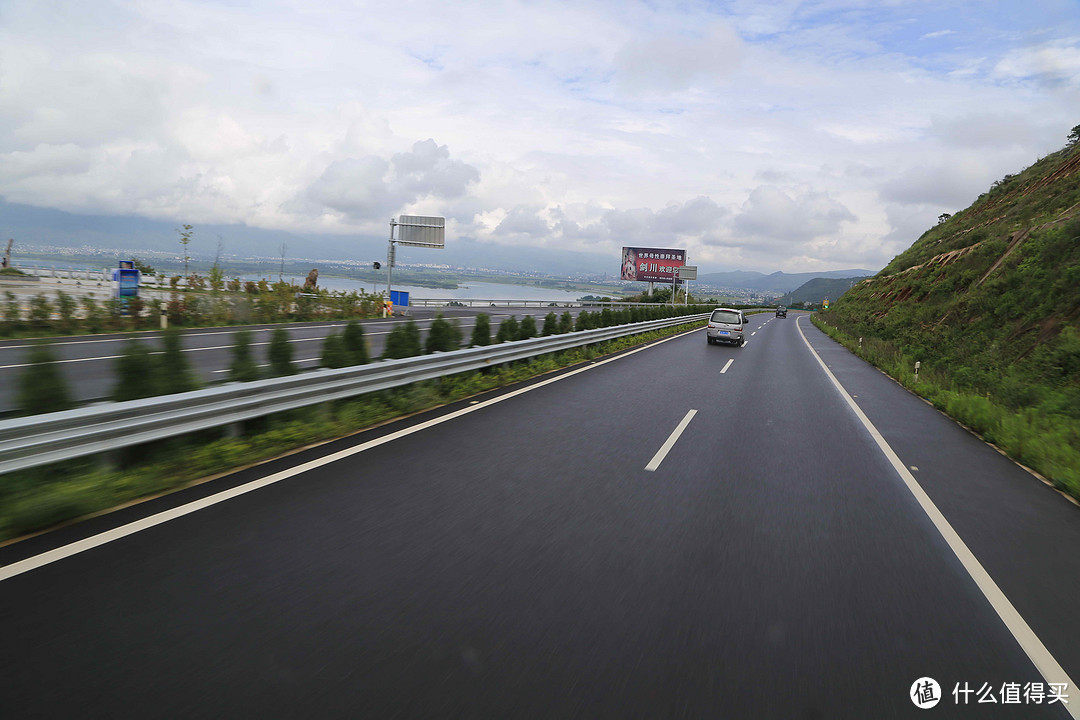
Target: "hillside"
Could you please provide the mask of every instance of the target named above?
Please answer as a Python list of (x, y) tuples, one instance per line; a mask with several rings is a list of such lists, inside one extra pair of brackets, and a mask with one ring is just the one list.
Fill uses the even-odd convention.
[(773, 304), (790, 306), (797, 303), (820, 304), (826, 297), (832, 302), (838, 299), (864, 277), (860, 276), (848, 278), (815, 278), (807, 282), (790, 292), (773, 300)]
[(874, 272), (858, 269), (796, 273), (786, 273), (779, 271), (768, 274), (751, 271), (736, 271), (701, 274), (698, 278), (699, 284), (721, 288), (755, 290), (763, 293), (780, 294), (792, 291), (814, 278), (828, 278), (832, 279), (871, 276)]
[(967, 208), (931, 228), (876, 276), (856, 284), (820, 318), (850, 338), (866, 337), (865, 355), (911, 385), (914, 361), (922, 362), (918, 391), (1056, 481), (1080, 493), (1080, 143), (1074, 143), (1014, 175), (1006, 176)]

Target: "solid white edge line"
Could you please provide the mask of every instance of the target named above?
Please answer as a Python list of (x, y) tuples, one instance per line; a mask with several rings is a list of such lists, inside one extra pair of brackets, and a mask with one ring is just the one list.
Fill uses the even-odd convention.
[[(798, 316), (797, 326), (804, 342), (830, 380), (848, 404), (954, 553), (1024, 651), (1048, 683), (1066, 683), (1072, 688), (1076, 688), (1071, 679), (1015, 608), (919, 484), (907, 467), (903, 464), (891, 447), (827, 366), (805, 336), (799, 322), (803, 316)], [(1065, 705), (1071, 716), (1080, 720), (1080, 705)]]
[(49, 564), (128, 536), (222, 502), (379, 446), (539, 388), (698, 331), (701, 328), (695, 328), (606, 359), (591, 363), (582, 367), (441, 416), (326, 456), (302, 464), (186, 504), (52, 550), (0, 567), (0, 582)]
[(660, 465), (692, 419), (697, 414), (697, 409), (691, 409), (686, 414), (651, 460), (644, 468), (647, 471), (655, 471)]
[(720, 374), (722, 374), (726, 373), (728, 369), (731, 365), (732, 364), (734, 359), (732, 358), (727, 361), (727, 362), (722, 369), (721, 368)]

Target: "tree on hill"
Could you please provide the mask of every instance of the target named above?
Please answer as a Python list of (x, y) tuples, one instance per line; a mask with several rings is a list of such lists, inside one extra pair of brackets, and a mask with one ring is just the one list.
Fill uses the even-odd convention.
[(1068, 141), (1070, 145), (1075, 144), (1080, 141), (1080, 125), (1078, 125), (1073, 127), (1068, 136)]

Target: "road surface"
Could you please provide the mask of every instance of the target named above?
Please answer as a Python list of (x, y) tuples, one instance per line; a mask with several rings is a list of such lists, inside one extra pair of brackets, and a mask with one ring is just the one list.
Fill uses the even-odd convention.
[[(1053, 680), (1080, 677), (1080, 509), (791, 313), (787, 320), (757, 315), (746, 347), (707, 346), (703, 329), (451, 406), (5, 547), (0, 557), (0, 615), (5, 619), (0, 694), (9, 717), (796, 718), (1068, 718), (1080, 695), (1070, 683), (1068, 706), (1029, 694)], [(940, 684), (937, 708), (919, 710), (911, 686), (925, 676)]]

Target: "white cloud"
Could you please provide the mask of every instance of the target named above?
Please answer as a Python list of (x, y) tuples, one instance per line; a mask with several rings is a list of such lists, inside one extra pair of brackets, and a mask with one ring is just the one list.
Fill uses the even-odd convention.
[(959, 209), (998, 178), (1061, 146), (1075, 118), (1075, 86), (1080, 80), (1080, 9), (1042, 17), (1037, 6), (1018, 16), (987, 14), (974, 26), (958, 6), (922, 5), (865, 0), (735, 0), (720, 7), (699, 3), (509, 1), (501, 4), (421, 1), (411, 6), (407, 23), (395, 7), (333, 0), (273, 0), (248, 7), (183, 0), (75, 4), (8, 0), (0, 32), (0, 193), (6, 200), (86, 212), (142, 215), (182, 222), (237, 222), (280, 230), (383, 234), (388, 217), (404, 211), (447, 215), (455, 232), (484, 241), (615, 253), (622, 244), (686, 246), (697, 259), (752, 269), (881, 266), (895, 254), (895, 244), (914, 241), (921, 217)]
[(753, 190), (734, 219), (733, 227), (736, 232), (773, 247), (791, 246), (821, 237), (838, 233), (843, 222), (855, 222), (858, 218), (842, 204), (823, 193), (812, 192), (793, 198), (778, 188), (770, 186), (761, 186)]
[(1035, 78), (1047, 82), (1080, 85), (1080, 37), (1071, 37), (1058, 39), (1037, 46), (1018, 48), (1010, 51), (994, 66), (994, 73), (1000, 77), (1015, 79)]

